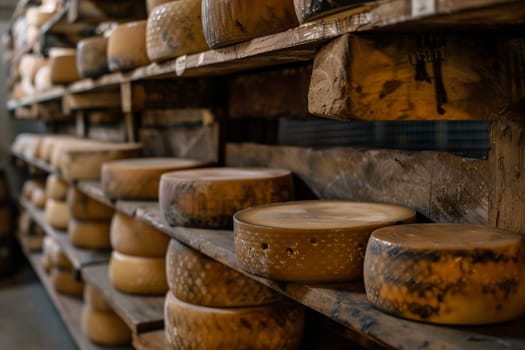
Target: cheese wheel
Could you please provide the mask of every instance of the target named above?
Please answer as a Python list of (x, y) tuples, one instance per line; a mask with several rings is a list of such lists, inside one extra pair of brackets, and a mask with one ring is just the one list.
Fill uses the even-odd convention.
[(107, 54), (108, 66), (110, 71), (116, 71), (127, 70), (147, 65), (149, 61), (146, 50), (146, 28), (147, 22), (144, 20), (121, 24), (111, 32), (108, 41)]
[(111, 224), (111, 246), (118, 252), (127, 255), (143, 257), (165, 257), (170, 238), (167, 235), (142, 222), (122, 213), (115, 212)]
[(49, 198), (61, 201), (66, 201), (67, 193), (69, 186), (66, 182), (61, 179), (58, 175), (54, 174), (50, 174), (47, 178), (46, 185), (46, 196)]
[(42, 136), (37, 134), (29, 134), (25, 133), (23, 134), (19, 134), (16, 138), (14, 142), (11, 147), (11, 151), (15, 154), (24, 156), (30, 158), (34, 158), (39, 151), (41, 143)]
[(142, 150), (142, 145), (131, 143), (119, 143), (111, 144), (100, 144), (84, 145), (62, 148), (62, 155), (59, 161), (59, 168), (65, 178), (72, 180), (99, 180), (102, 164), (109, 161), (135, 157), (139, 156)]
[(112, 309), (103, 296), (96, 287), (94, 287), (86, 282), (84, 290), (84, 299), (86, 304), (92, 309), (98, 311), (112, 311)]
[(210, 168), (172, 172), (162, 175), (160, 184), (159, 199), (161, 210), (164, 217), (170, 225), (190, 226), (208, 228), (216, 228), (231, 227), (233, 214), (238, 210), (253, 206), (269, 203), (287, 201), (293, 199), (293, 181), (290, 171), (282, 169), (244, 168)]
[(46, 205), (46, 193), (44, 189), (39, 187), (35, 187), (31, 195), (31, 201), (33, 205), (37, 208), (42, 209), (44, 209)]
[(68, 191), (67, 200), (71, 213), (71, 217), (76, 220), (85, 221), (110, 221), (113, 215), (113, 209), (103, 203), (89, 197), (74, 187), (70, 187)]
[(68, 270), (62, 270), (57, 268), (53, 268), (51, 274), (51, 282), (56, 292), (63, 294), (74, 296), (82, 296), (83, 291), (84, 287), (84, 282), (76, 280), (73, 272)]
[(85, 305), (82, 312), (82, 321), (81, 323), (82, 329), (87, 338), (93, 342), (105, 346), (112, 346), (125, 345), (131, 343), (131, 331), (118, 315), (112, 311), (99, 311)]
[(147, 12), (149, 14), (151, 13), (154, 8), (162, 4), (164, 4), (172, 1), (174, 0), (146, 0)]
[(110, 242), (110, 227), (109, 222), (87, 221), (78, 221), (73, 219), (69, 221), (68, 230), (68, 235), (72, 244), (80, 248), (96, 250), (97, 249), (108, 249), (111, 247)]
[(62, 270), (69, 271), (73, 269), (73, 266), (69, 258), (65, 254), (62, 249), (56, 241), (49, 246), (49, 256), (52, 267), (56, 267)]
[(94, 147), (97, 147), (98, 143), (92, 140), (79, 139), (67, 138), (58, 139), (53, 142), (52, 148), (52, 152), (50, 160), (50, 163), (52, 167), (58, 170), (63, 162), (64, 155), (66, 150), (71, 149), (77, 149), (81, 148), (90, 149)]
[(92, 37), (94, 38), (89, 38), (79, 41), (77, 45), (77, 55), (76, 59), (78, 71), (80, 76), (86, 78), (94, 78), (102, 75), (108, 72), (107, 47), (107, 43), (108, 39), (103, 37)]
[(167, 339), (171, 349), (200, 350), (241, 350), (245, 349), (258, 350), (278, 350), (297, 349), (301, 340), (304, 323), (304, 307), (293, 302), (287, 301), (261, 306), (242, 308), (214, 308), (192, 305), (179, 300), (168, 292), (165, 303), (165, 330)]
[(331, 201), (315, 200), (274, 204), (247, 209), (236, 213), (234, 217), (234, 235), (236, 255), (242, 268), (251, 273), (275, 280), (309, 282), (338, 282), (356, 280), (362, 277), (364, 254), (370, 234), (377, 228), (414, 221), (416, 213), (411, 209), (395, 205), (375, 203), (364, 203), (344, 201)]
[(41, 68), (47, 64), (46, 60), (34, 54), (26, 54), (22, 56), (19, 67), (20, 74), (23, 80), (27, 80), (31, 84), (33, 83), (37, 72)]
[(281, 295), (256, 281), (228, 267), (173, 239), (170, 244), (166, 258), (167, 278), (171, 293), (178, 299), (190, 304), (214, 307), (230, 307), (253, 306), (271, 303), (281, 299)]
[(114, 251), (111, 257), (109, 271), (109, 277), (114, 287), (120, 291), (132, 294), (149, 295), (163, 295), (168, 289), (166, 278), (165, 258), (138, 257), (126, 255)]
[(101, 172), (101, 177), (102, 187), (105, 193), (111, 198), (124, 199), (149, 200), (157, 200), (158, 196), (160, 177), (164, 173), (176, 170), (200, 167), (205, 166), (206, 162), (196, 160), (175, 158), (144, 158), (140, 159), (129, 159), (104, 163)]
[(301, 24), (302, 23), (335, 13), (335, 12), (342, 11), (351, 7), (359, 6), (364, 3), (374, 1), (372, 0), (293, 0), (296, 14)]
[(47, 91), (48, 90), (52, 87), (51, 78), (51, 69), (49, 65), (49, 64), (46, 65), (40, 68), (35, 76), (35, 89), (39, 92)]
[(147, 53), (150, 60), (155, 61), (160, 61), (184, 55), (203, 51), (208, 49), (204, 36), (201, 17), (201, 0), (178, 0), (172, 2), (157, 6), (151, 13), (148, 19), (147, 28)]
[(206, 40), (210, 48), (216, 48), (283, 31), (296, 26), (298, 24), (293, 4), (293, 0), (266, 0), (262, 1), (240, 0), (202, 0), (202, 23)]
[(22, 196), (27, 200), (31, 200), (32, 196), (32, 194), (35, 188), (44, 188), (44, 183), (40, 181), (36, 180), (28, 180), (24, 183), (22, 191)]
[(49, 62), (50, 70), (50, 77), (52, 84), (67, 84), (71, 83), (80, 79), (79, 73), (76, 64), (76, 52), (72, 52), (67, 54), (59, 55), (50, 58)]
[(52, 270), (53, 266), (50, 257), (46, 255), (43, 255), (41, 259), (41, 263), (45, 273), (50, 274)]
[(469, 325), (501, 322), (517, 318), (525, 314), (525, 245), (521, 234), (478, 225), (446, 224), (421, 224), (396, 226), (375, 231), (371, 236), (367, 249), (364, 267), (365, 287), (369, 302), (377, 308), (400, 317), (439, 324)]
[(70, 211), (68, 205), (65, 201), (59, 201), (52, 199), (47, 199), (45, 207), (45, 217), (49, 225), (56, 229), (61, 230), (66, 230), (67, 228), (70, 217)]
[(75, 138), (70, 135), (47, 135), (42, 138), (41, 145), (39, 149), (39, 153), (37, 154), (37, 158), (41, 159), (49, 163), (51, 160), (55, 145), (60, 141), (69, 140), (74, 140)]

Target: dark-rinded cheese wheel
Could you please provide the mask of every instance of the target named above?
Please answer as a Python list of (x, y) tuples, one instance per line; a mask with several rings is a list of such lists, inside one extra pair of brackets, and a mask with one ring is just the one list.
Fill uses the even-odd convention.
[(236, 254), (242, 268), (251, 273), (275, 280), (309, 282), (339, 282), (360, 279), (362, 274), (364, 255), (369, 236), (375, 229), (400, 223), (409, 223), (415, 220), (415, 212), (409, 208), (389, 204), (318, 200), (282, 203), (251, 208), (236, 213), (234, 217), (234, 234)]
[(210, 48), (216, 48), (283, 31), (296, 26), (298, 24), (296, 15), (294, 9), (293, 0), (265, 0), (261, 1), (243, 0), (202, 0), (202, 22), (206, 41)]
[(117, 71), (128, 70), (149, 64), (146, 48), (146, 20), (124, 23), (120, 25), (112, 31), (109, 37), (107, 51), (108, 66), (110, 71)]
[(169, 224), (176, 225), (209, 228), (218, 228), (231, 227), (233, 214), (238, 210), (258, 205), (291, 200), (294, 192), (293, 181), (290, 171), (282, 169), (252, 168), (207, 168), (172, 172), (162, 175), (159, 194), (159, 200), (162, 213)]
[(198, 350), (242, 350), (246, 349), (257, 350), (293, 350), (298, 348), (302, 337), (304, 322), (304, 307), (291, 301), (285, 301), (261, 306), (241, 308), (214, 308), (192, 305), (179, 300), (168, 292), (165, 303), (165, 330), (167, 339), (171, 349)]
[(168, 282), (171, 291), (176, 298), (190, 304), (213, 307), (232, 307), (253, 306), (267, 304), (282, 299), (282, 296), (256, 281), (232, 269), (173, 239), (170, 243), (166, 257), (166, 265)]
[(367, 296), (370, 303), (380, 309), (397, 316), (420, 321), (443, 324), (464, 325), (483, 324), (501, 322), (517, 318), (525, 314), (525, 245), (521, 234), (478, 225), (456, 224), (420, 224), (416, 225), (401, 225), (377, 230), (372, 233), (368, 244), (364, 266), (364, 277)]
[(104, 37), (95, 37), (84, 39), (78, 42), (77, 47), (77, 54), (76, 58), (77, 68), (81, 77), (88, 78), (95, 78), (108, 72), (107, 47), (108, 39)]
[(372, 2), (375, 0), (294, 0), (295, 11), (300, 22), (302, 23), (340, 11), (368, 2)]
[(50, 77), (52, 84), (68, 84), (74, 82), (80, 78), (77, 67), (76, 62), (76, 50), (71, 50), (65, 51), (66, 50), (50, 57), (49, 63), (50, 71)]

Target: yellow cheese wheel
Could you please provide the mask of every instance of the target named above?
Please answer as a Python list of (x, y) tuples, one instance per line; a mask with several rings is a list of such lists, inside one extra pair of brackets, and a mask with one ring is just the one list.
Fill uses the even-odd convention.
[(297, 349), (301, 340), (304, 323), (304, 307), (293, 302), (287, 301), (261, 306), (242, 308), (212, 308), (188, 304), (176, 298), (169, 292), (165, 302), (165, 330), (168, 343), (172, 349), (199, 350), (241, 350), (245, 349), (258, 350), (288, 350)]
[(240, 0), (202, 0), (202, 20), (205, 37), (210, 48), (216, 48), (248, 40), (253, 38), (280, 32), (296, 26), (298, 24), (296, 15), (294, 9), (293, 0), (266, 0), (262, 1)]
[(84, 334), (93, 342), (105, 346), (112, 346), (125, 345), (131, 343), (131, 331), (118, 315), (112, 311), (100, 311), (85, 305), (82, 312), (82, 320), (81, 324)]
[(370, 0), (293, 0), (297, 16), (300, 22), (302, 23), (316, 19), (340, 11), (353, 7), (366, 2), (370, 2)]
[(232, 216), (236, 211), (253, 206), (269, 203), (287, 201), (293, 199), (293, 181), (290, 171), (282, 169), (248, 168), (208, 168), (173, 172), (162, 175), (160, 184), (159, 199), (161, 210), (165, 218), (170, 225), (192, 226), (207, 228), (220, 228), (232, 226)]
[(31, 201), (33, 205), (37, 208), (42, 209), (44, 209), (46, 205), (46, 193), (44, 189), (39, 187), (35, 187), (32, 192), (31, 197)]
[(172, 1), (174, 0), (146, 0), (147, 11), (149, 15), (150, 14), (154, 8), (162, 4), (164, 4)]
[(127, 70), (147, 65), (149, 61), (146, 50), (146, 28), (147, 22), (144, 20), (121, 24), (111, 32), (108, 41), (107, 53), (108, 65), (110, 71), (116, 71)]
[(251, 273), (275, 280), (310, 282), (339, 282), (360, 279), (362, 274), (364, 255), (368, 239), (373, 230), (382, 227), (403, 223), (414, 222), (416, 213), (412, 210), (403, 206), (375, 203), (364, 203), (344, 201), (328, 201), (319, 200), (282, 203), (251, 208), (236, 213), (234, 217), (234, 229), (235, 251), (242, 268)]
[(80, 248), (96, 250), (97, 249), (108, 249), (111, 247), (110, 242), (110, 226), (109, 222), (93, 221), (78, 221), (73, 219), (69, 221), (68, 230), (68, 235), (72, 244)]
[(115, 212), (111, 224), (111, 246), (118, 252), (127, 255), (143, 257), (165, 257), (170, 238), (167, 235), (142, 222), (122, 213)]
[(41, 144), (42, 139), (42, 135), (34, 134), (24, 133), (18, 135), (15, 140), (11, 147), (11, 151), (15, 154), (24, 156), (30, 158), (35, 158), (36, 154), (39, 152)]
[(67, 200), (71, 213), (71, 217), (76, 220), (85, 221), (110, 221), (113, 215), (113, 209), (106, 205), (86, 195), (74, 187), (70, 187), (68, 191)]
[(44, 270), (47, 274), (51, 273), (53, 265), (52, 264), (50, 257), (46, 255), (43, 255), (41, 259), (41, 263)]
[(108, 39), (104, 37), (93, 37), (79, 41), (77, 45), (77, 55), (76, 59), (78, 71), (80, 76), (86, 78), (95, 78), (108, 72), (107, 49), (107, 43)]
[(158, 197), (160, 177), (164, 173), (176, 170), (200, 167), (204, 166), (206, 162), (196, 160), (175, 158), (141, 158), (137, 159), (130, 159), (108, 162), (103, 164), (101, 174), (101, 181), (104, 192), (111, 198), (124, 199), (149, 200), (156, 200)]
[(170, 244), (166, 258), (167, 277), (171, 292), (178, 299), (190, 304), (214, 307), (230, 307), (253, 306), (271, 303), (280, 300), (282, 296), (256, 281), (228, 267), (173, 239)]
[(82, 296), (83, 291), (84, 287), (84, 283), (75, 279), (74, 272), (69, 270), (63, 270), (56, 267), (52, 269), (51, 276), (51, 282), (56, 292), (63, 294), (74, 296)]
[(178, 0), (157, 6), (151, 13), (148, 19), (147, 28), (147, 53), (150, 60), (155, 61), (160, 61), (184, 55), (203, 51), (208, 49), (203, 33), (201, 15), (201, 0)]
[(52, 87), (51, 78), (51, 69), (49, 65), (50, 64), (47, 64), (39, 69), (35, 76), (35, 89), (39, 92), (43, 92), (48, 90)]
[(61, 201), (66, 201), (67, 193), (69, 186), (66, 182), (61, 179), (58, 175), (54, 174), (50, 174), (47, 178), (46, 185), (46, 196), (49, 198)]
[(111, 257), (109, 271), (109, 277), (114, 287), (120, 291), (132, 294), (147, 295), (163, 295), (168, 289), (166, 278), (165, 258), (138, 257), (126, 255), (114, 251)]
[(86, 282), (84, 290), (84, 298), (86, 305), (87, 305), (94, 310), (99, 311), (112, 311), (112, 309), (98, 289)]
[(44, 184), (42, 181), (36, 180), (28, 180), (24, 183), (22, 191), (22, 196), (27, 200), (31, 200), (32, 196), (32, 194), (35, 188), (44, 188)]
[(47, 199), (45, 207), (45, 217), (50, 226), (56, 229), (62, 230), (66, 230), (67, 228), (70, 217), (70, 211), (67, 202), (63, 201), (59, 201), (52, 199)]
[(444, 224), (418, 224), (397, 226), (378, 230), (371, 235), (367, 249), (364, 267), (365, 288), (369, 302), (376, 307), (394, 315), (415, 320), (442, 324), (465, 325), (497, 323), (517, 318), (525, 314), (525, 245), (521, 234), (478, 225)]
[(68, 84), (81, 79), (76, 65), (76, 52), (66, 53), (68, 54), (59, 55), (50, 58), (49, 62), (50, 70), (50, 77), (52, 84)]

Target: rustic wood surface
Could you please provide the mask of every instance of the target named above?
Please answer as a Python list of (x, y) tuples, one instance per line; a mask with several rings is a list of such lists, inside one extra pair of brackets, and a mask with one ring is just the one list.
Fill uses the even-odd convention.
[(120, 292), (114, 289), (109, 279), (109, 266), (106, 264), (97, 264), (99, 265), (87, 266), (82, 271), (82, 275), (85, 281), (97, 288), (103, 295), (108, 303), (134, 333), (141, 333), (153, 330), (164, 328), (164, 296), (140, 296), (132, 295)]
[(155, 331), (138, 334), (133, 333), (133, 338), (132, 342), (135, 349), (138, 350), (167, 350), (168, 346), (164, 332), (164, 330)]

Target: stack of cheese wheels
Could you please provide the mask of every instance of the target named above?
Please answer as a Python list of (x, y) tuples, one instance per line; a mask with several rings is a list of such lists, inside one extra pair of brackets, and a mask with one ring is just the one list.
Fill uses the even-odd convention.
[(86, 284), (84, 291), (84, 298), (85, 304), (82, 313), (82, 319), (81, 326), (84, 333), (90, 341), (103, 346), (116, 346), (129, 344), (131, 340), (131, 331), (122, 320), (107, 303), (101, 293), (93, 286)]
[(171, 240), (167, 255), (167, 274), (170, 291), (167, 295), (165, 307), (166, 336), (169, 344), (172, 349), (273, 349), (296, 349), (301, 339), (304, 321), (304, 307), (289, 301), (283, 301), (283, 297), (254, 280), (247, 277), (175, 240)]
[(107, 53), (108, 67), (110, 71), (119, 71), (132, 69), (141, 66), (147, 65), (149, 62), (146, 49), (146, 30), (147, 22), (143, 20), (121, 24), (111, 32), (108, 40)]
[(415, 221), (415, 212), (407, 208), (389, 204), (318, 200), (282, 203), (251, 208), (236, 213), (234, 217), (234, 229), (235, 251), (242, 268), (251, 273), (275, 280), (309, 282), (338, 282), (355, 280), (362, 278), (364, 254), (370, 234), (376, 229), (401, 223), (407, 223)]
[(202, 23), (206, 40), (210, 48), (216, 48), (262, 36), (283, 31), (296, 26), (298, 24), (296, 15), (294, 9), (293, 0), (265, 0), (261, 1), (241, 0), (202, 0)]
[(150, 60), (155, 61), (159, 61), (168, 59), (183, 55), (194, 53), (208, 49), (204, 36), (201, 17), (201, 0), (178, 0), (157, 6), (151, 13), (148, 19), (147, 28), (147, 53)]
[(159, 196), (160, 206), (164, 217), (170, 225), (176, 225), (209, 228), (220, 228), (231, 227), (233, 214), (237, 211), (248, 207), (270, 203), (287, 201), (293, 199), (294, 192), (292, 175), (290, 171), (282, 169), (248, 168), (207, 168), (172, 172), (162, 175), (160, 185)]
[(293, 0), (297, 16), (300, 22), (302, 23), (335, 13), (361, 4), (366, 2), (370, 2), (375, 0)]
[(47, 201), (47, 197), (46, 195), (45, 188), (35, 183), (35, 185), (32, 189), (31, 194), (31, 201), (34, 206), (39, 209), (44, 209), (46, 205)]
[(71, 242), (76, 246), (81, 248), (94, 250), (101, 249), (108, 249), (111, 247), (110, 242), (110, 223), (113, 213), (113, 209), (102, 203), (84, 194), (75, 188), (70, 188), (67, 197), (67, 203), (71, 213), (71, 219), (68, 225), (68, 235)]
[(70, 218), (68, 206), (66, 202), (66, 198), (69, 185), (59, 177), (56, 175), (52, 174), (47, 177), (45, 192), (44, 194), (45, 200), (45, 215), (48, 222), (52, 227), (59, 229), (66, 229)]
[(76, 62), (76, 49), (66, 49), (52, 48), (49, 54), (50, 78), (52, 84), (68, 84), (74, 82), (80, 78), (77, 67)]
[(43, 258), (42, 263), (45, 271), (51, 274), (51, 279), (54, 289), (61, 294), (66, 294), (76, 296), (82, 295), (83, 287), (83, 282), (77, 280), (72, 263), (64, 253), (58, 243), (52, 238), (46, 235), (43, 245)]
[(126, 293), (144, 295), (163, 295), (168, 289), (166, 277), (166, 251), (169, 241), (167, 236), (151, 227), (123, 213), (116, 212), (111, 223), (111, 244), (114, 250), (111, 257), (109, 271), (109, 278), (115, 288)]
[(378, 308), (394, 315), (415, 320), (442, 324), (465, 325), (497, 323), (517, 318), (525, 314), (525, 245), (521, 234), (478, 225), (456, 224), (415, 224), (391, 227), (378, 230), (371, 235), (367, 248), (364, 269), (365, 288), (369, 302)]
[(159, 184), (161, 175), (171, 171), (201, 167), (208, 163), (197, 160), (173, 158), (141, 158), (137, 159), (130, 159), (108, 162), (103, 164), (101, 174), (102, 189), (109, 197), (119, 199), (154, 200), (158, 200)]
[(84, 39), (78, 42), (77, 46), (76, 59), (77, 68), (80, 76), (86, 78), (95, 78), (108, 72), (107, 47), (108, 38), (102, 37), (95, 37)]

